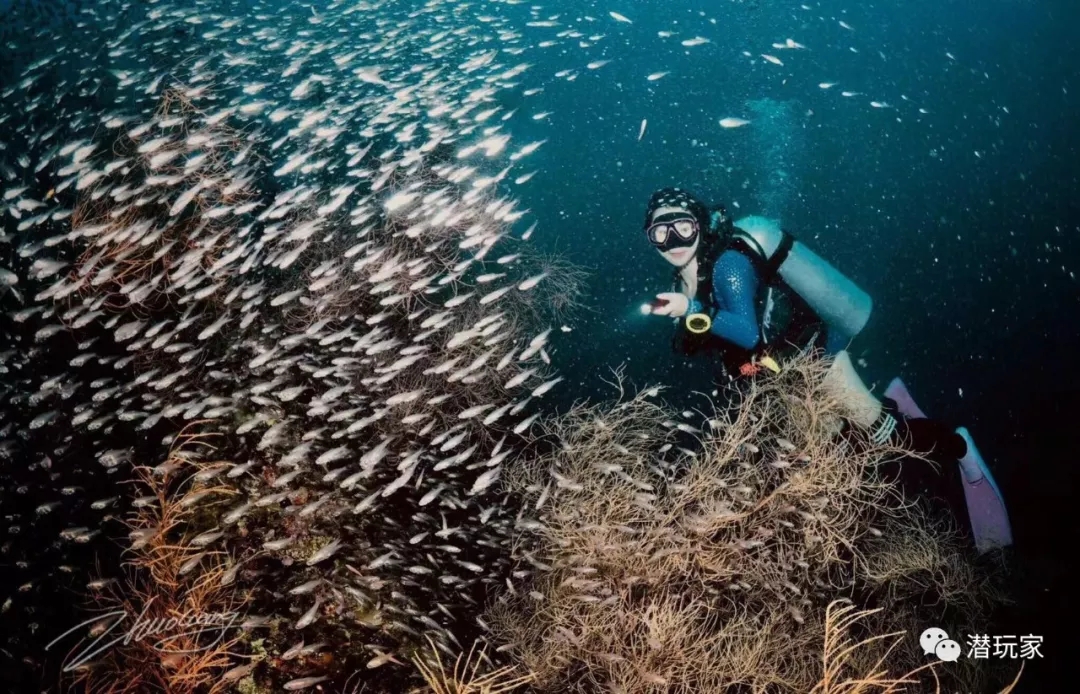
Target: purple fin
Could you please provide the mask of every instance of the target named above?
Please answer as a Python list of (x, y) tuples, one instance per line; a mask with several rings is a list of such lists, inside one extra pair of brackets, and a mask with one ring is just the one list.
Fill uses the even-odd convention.
[(890, 383), (884, 392), (885, 397), (889, 398), (896, 402), (899, 412), (909, 419), (923, 419), (927, 418), (926, 416), (913, 399), (906, 386), (900, 378), (896, 377)]
[(1013, 544), (1011, 528), (1006, 509), (1001, 498), (997, 494), (988, 479), (984, 477), (975, 483), (964, 482), (964, 490), (967, 507), (977, 550), (983, 553)]
[(1013, 544), (1011, 526), (1003, 498), (990, 471), (966, 428), (960, 427), (955, 431), (966, 441), (968, 452), (959, 462), (961, 469), (967, 508), (977, 549), (981, 553)]

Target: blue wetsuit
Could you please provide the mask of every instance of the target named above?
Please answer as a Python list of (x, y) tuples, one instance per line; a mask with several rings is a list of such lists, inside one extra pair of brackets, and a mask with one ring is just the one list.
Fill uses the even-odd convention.
[[(737, 250), (728, 249), (722, 252), (714, 263), (712, 280), (713, 302), (718, 309), (712, 317), (711, 333), (721, 339), (749, 351), (755, 349), (759, 345), (761, 331), (757, 314), (756, 299), (760, 282), (757, 270), (748, 256)], [(844, 347), (843, 336), (826, 327), (826, 353), (833, 356)], [(697, 313), (705, 311), (702, 302), (695, 297), (690, 302), (688, 313)]]

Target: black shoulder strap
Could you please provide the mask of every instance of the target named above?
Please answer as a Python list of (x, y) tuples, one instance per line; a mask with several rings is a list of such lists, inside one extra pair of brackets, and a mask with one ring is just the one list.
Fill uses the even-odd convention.
[(771, 283), (775, 278), (781, 265), (785, 262), (789, 255), (795, 241), (794, 237), (785, 231), (782, 231), (782, 238), (776, 250), (765, 264), (766, 275), (765, 278), (767, 283)]
[(757, 268), (762, 285), (768, 285), (775, 281), (780, 267), (787, 259), (795, 241), (794, 237), (783, 230), (781, 240), (776, 250), (770, 258), (766, 259), (764, 250), (751, 235), (744, 232), (737, 232), (730, 246), (734, 249), (748, 254)]

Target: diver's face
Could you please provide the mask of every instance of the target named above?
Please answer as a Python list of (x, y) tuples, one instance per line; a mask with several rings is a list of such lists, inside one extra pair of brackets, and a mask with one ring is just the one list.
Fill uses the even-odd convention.
[(680, 268), (684, 266), (695, 256), (699, 241), (695, 240), (692, 246), (679, 248), (661, 252), (662, 257), (670, 263)]
[(695, 255), (699, 244), (700, 236), (697, 222), (691, 214), (681, 207), (660, 207), (652, 214), (652, 222), (647, 232), (650, 241), (666, 261), (677, 267), (684, 267)]

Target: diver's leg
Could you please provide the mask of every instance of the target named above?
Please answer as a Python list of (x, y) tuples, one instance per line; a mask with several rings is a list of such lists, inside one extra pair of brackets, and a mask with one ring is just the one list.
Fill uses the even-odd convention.
[(897, 434), (898, 442), (936, 462), (946, 464), (956, 461), (960, 468), (966, 509), (977, 550), (981, 553), (1008, 546), (1013, 543), (1010, 521), (1003, 497), (990, 471), (967, 430), (963, 427), (954, 429), (938, 421), (925, 418), (902, 419)]
[(891, 440), (895, 443), (936, 463), (945, 464), (957, 461), (967, 453), (966, 441), (950, 426), (941, 421), (927, 418), (907, 418), (895, 410), (895, 404), (887, 400), (887, 408), (896, 412), (897, 424), (895, 433)]
[[(902, 415), (896, 402), (886, 399), (886, 414), (891, 410), (896, 413), (897, 425), (892, 441), (943, 465), (957, 462), (960, 469), (965, 505), (976, 548), (981, 553), (1011, 545), (1013, 541), (1010, 522), (1002, 494), (968, 431), (963, 427), (955, 429), (937, 420), (921, 417), (909, 417)], [(911, 404), (921, 415), (921, 411), (912, 399)]]
[[(954, 432), (935, 420), (912, 417), (891, 398), (883, 402), (874, 396), (853, 367), (848, 353), (845, 349), (836, 355), (824, 381), (830, 393), (839, 400), (847, 419), (869, 431), (871, 441), (881, 444), (891, 441), (905, 443), (911, 450), (928, 456), (936, 450), (935, 459), (945, 460), (954, 453), (953, 461), (963, 455), (965, 448), (962, 441)], [(912, 400), (913, 410), (922, 414)]]
[(874, 396), (853, 367), (849, 353), (844, 349), (836, 354), (826, 375), (823, 384), (838, 401), (845, 412), (845, 416), (853, 422), (867, 429), (873, 428), (882, 416), (883, 411), (882, 402)]
[(989, 470), (966, 429), (953, 429), (942, 423), (925, 417), (901, 382), (890, 384), (893, 393), (907, 400), (902, 404), (891, 399), (885, 404), (873, 395), (856, 372), (846, 351), (841, 351), (836, 356), (825, 378), (825, 384), (842, 405), (851, 421), (869, 431), (871, 440), (878, 443), (893, 441), (942, 464), (957, 461), (961, 469), (966, 506), (977, 550), (983, 552), (1013, 544), (1011, 528), (1003, 498)]

